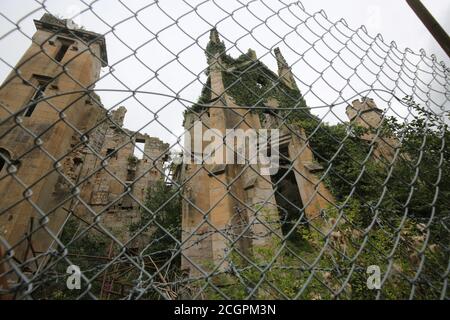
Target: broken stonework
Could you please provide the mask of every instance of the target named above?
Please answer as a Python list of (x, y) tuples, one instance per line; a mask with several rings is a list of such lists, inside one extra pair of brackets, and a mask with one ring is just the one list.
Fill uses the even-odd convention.
[[(0, 217), (0, 234), (12, 247), (17, 262), (28, 261), (35, 253), (45, 253), (57, 248), (55, 239), (61, 235), (68, 218), (73, 217), (85, 222), (83, 228), (100, 225), (107, 230), (123, 245), (130, 239), (129, 224), (139, 220), (148, 187), (163, 178), (163, 165), (167, 158), (168, 145), (156, 138), (122, 128), (126, 110), (123, 106), (108, 113), (93, 90), (93, 86), (99, 78), (101, 67), (107, 65), (106, 43), (103, 36), (84, 30), (68, 30), (64, 21), (47, 14), (41, 20), (35, 20), (37, 31), (29, 48), (0, 88), (0, 119), (4, 120), (0, 127), (0, 150), (16, 165), (16, 171), (0, 180), (0, 211), (7, 210)], [(35, 95), (37, 86), (43, 88), (43, 97), (53, 97), (34, 104), (30, 98)], [(144, 155), (140, 160), (133, 157), (136, 142), (145, 143)], [(11, 113), (15, 113), (23, 125), (19, 127)], [(61, 51), (62, 45), (69, 46), (68, 50)], [(36, 264), (44, 262), (45, 254)], [(34, 264), (26, 268), (36, 268)], [(70, 70), (70, 75), (63, 71)]]
[[(238, 101), (245, 106), (253, 105), (250, 101), (242, 101), (242, 97), (225, 90), (226, 76), (240, 67), (249, 68), (245, 62), (238, 65), (229, 64), (221, 58), (220, 40), (216, 30), (212, 30), (208, 52), (210, 95), (201, 98), (211, 102), (211, 108), (197, 108), (185, 114), (184, 128), (194, 136), (193, 124), (197, 121), (201, 121), (203, 129), (214, 128), (224, 133), (226, 129), (280, 129), (280, 153), (286, 162), (281, 165), (280, 174), (284, 174), (287, 168), (292, 167), (290, 178), (282, 180), (291, 182), (290, 186), (283, 189), (284, 185), (276, 185), (280, 176), (262, 176), (259, 164), (247, 166), (238, 164), (217, 165), (186, 164), (179, 166), (177, 177), (184, 188), (182, 210), (182, 268), (193, 274), (200, 273), (212, 265), (226, 271), (229, 265), (230, 244), (243, 255), (251, 256), (257, 248), (267, 247), (284, 232), (280, 222), (286, 216), (282, 201), (275, 194), (275, 188), (292, 193), (289, 198), (305, 211), (306, 217), (312, 221), (318, 217), (321, 211), (334, 201), (330, 193), (316, 175), (322, 170), (315, 162), (303, 130), (294, 126), (281, 125), (276, 115), (281, 102), (279, 97), (274, 95), (265, 98), (265, 104), (270, 111), (263, 115), (238, 108)], [(279, 68), (278, 76), (257, 60), (253, 51), (247, 57), (262, 70), (253, 78), (257, 86), (263, 86), (266, 81), (277, 83), (278, 92), (298, 90), (290, 68), (277, 48), (275, 52)], [(202, 92), (209, 92), (207, 87)], [(208, 145), (204, 142), (203, 149)]]
[(378, 108), (373, 99), (368, 98), (364, 98), (360, 100), (358, 99), (353, 101), (351, 105), (348, 105), (346, 111), (351, 123), (357, 125), (366, 129), (367, 131), (361, 138), (370, 144), (374, 144), (374, 154), (375, 159), (380, 160), (384, 159), (386, 161), (391, 162), (394, 157), (396, 149), (400, 147), (400, 143), (397, 137), (386, 135), (382, 127), (384, 116), (382, 110)]

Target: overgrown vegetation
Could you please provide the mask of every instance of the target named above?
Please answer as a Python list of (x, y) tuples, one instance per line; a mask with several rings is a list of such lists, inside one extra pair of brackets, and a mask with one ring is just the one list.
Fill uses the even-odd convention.
[[(450, 137), (448, 127), (435, 115), (418, 106), (408, 97), (404, 101), (417, 115), (408, 123), (402, 123), (393, 118), (388, 118), (380, 132), (381, 137), (396, 136), (401, 140), (401, 147), (393, 164), (389, 164), (385, 159), (376, 159), (371, 145), (360, 138), (368, 129), (345, 124), (331, 125), (319, 121), (313, 117), (309, 119), (290, 119), (291, 125), (298, 125), (305, 129), (315, 157), (328, 172), (325, 182), (337, 200), (336, 205), (325, 211), (323, 221), (308, 229), (299, 226), (295, 231), (304, 239), (304, 244), (293, 247), (291, 242), (274, 239), (270, 247), (254, 249), (253, 263), (243, 263), (237, 254), (230, 255), (230, 260), (234, 267), (225, 275), (220, 275), (218, 281), (225, 284), (219, 288), (230, 298), (270, 299), (282, 297), (308, 299), (330, 299), (337, 296), (341, 299), (372, 299), (378, 296), (384, 299), (409, 299), (412, 293), (415, 299), (439, 299), (444, 289), (443, 279), (450, 256), (448, 245), (450, 241), (448, 225), (450, 180), (449, 147), (446, 142)], [(367, 286), (367, 266), (378, 265), (382, 273), (382, 290), (370, 290)], [(209, 286), (205, 292), (208, 297), (221, 299), (222, 295)]]
[[(299, 109), (293, 113), (301, 119), (306, 119), (312, 117), (303, 98), (298, 90), (290, 88), (280, 81), (279, 77), (270, 71), (260, 61), (255, 61), (248, 65), (241, 65), (237, 64), (234, 70), (227, 72), (223, 72), (223, 78), (226, 91), (235, 101), (237, 105), (249, 107), (263, 107), (267, 106), (269, 97), (277, 100), (279, 110), (293, 108)], [(278, 116), (282, 118), (286, 115), (288, 111), (278, 111)], [(254, 110), (261, 115), (267, 110), (258, 108)]]
[(136, 156), (132, 155), (130, 155), (127, 160), (128, 161), (128, 165), (131, 167), (135, 167), (137, 164), (139, 160)]
[[(85, 294), (88, 288), (90, 293), (99, 297), (101, 293), (101, 283), (102, 277), (97, 276), (108, 262), (107, 257), (109, 250), (115, 248), (111, 243), (111, 239), (99, 229), (95, 226), (89, 229), (88, 224), (74, 216), (70, 216), (63, 230), (60, 240), (65, 248), (58, 248), (58, 254), (53, 257), (49, 262), (53, 268), (42, 274), (41, 284), (33, 294), (34, 299), (53, 299), (62, 300), (75, 299), (84, 294), (83, 299), (90, 299), (92, 296)], [(93, 280), (88, 284), (82, 278), (80, 290), (68, 290), (66, 281), (68, 276), (67, 269), (71, 264), (78, 266), (82, 272), (84, 277)], [(70, 263), (65, 259), (69, 259)]]
[[(315, 226), (318, 230), (299, 226), (290, 237), (304, 239), (295, 245), (288, 239), (282, 242), (275, 238), (270, 248), (258, 248), (254, 250), (253, 264), (246, 262), (235, 252), (228, 257), (232, 268), (224, 274), (212, 276), (222, 294), (208, 284), (201, 296), (209, 298), (276, 298), (283, 297), (309, 299), (345, 298), (352, 299), (372, 299), (378, 296), (387, 299), (407, 299), (412, 293), (415, 299), (431, 299), (440, 297), (450, 254), (449, 250), (450, 236), (448, 223), (450, 199), (450, 162), (449, 130), (439, 117), (416, 104), (411, 97), (405, 97), (403, 102), (415, 116), (411, 122), (401, 122), (389, 116), (377, 132), (346, 123), (330, 125), (310, 113), (300, 92), (287, 87), (259, 61), (253, 61), (248, 53), (234, 59), (227, 55), (224, 44), (210, 44), (207, 51), (208, 58), (219, 52), (224, 65), (223, 78), (227, 94), (240, 106), (264, 107), (272, 96), (279, 104), (276, 116), (292, 126), (304, 129), (315, 158), (324, 168), (326, 175), (324, 182), (338, 202), (324, 212), (323, 222)], [(376, 141), (370, 143), (360, 138), (367, 133), (374, 133), (383, 138), (396, 137), (401, 142), (393, 163), (375, 155)], [(366, 270), (369, 265), (379, 265), (383, 278), (382, 290), (369, 290), (366, 285), (367, 277)], [(198, 100), (200, 104), (208, 103), (211, 99), (210, 78)], [(205, 109), (197, 104), (193, 109), (198, 112)], [(255, 109), (261, 116), (264, 109)]]
[[(448, 265), (450, 236), (448, 223), (450, 199), (450, 131), (440, 118), (416, 104), (409, 96), (403, 101), (415, 115), (411, 122), (400, 122), (395, 118), (386, 118), (382, 128), (377, 133), (381, 138), (396, 137), (401, 143), (393, 163), (375, 156), (376, 142), (370, 143), (360, 138), (370, 130), (347, 123), (332, 125), (325, 123), (310, 113), (300, 91), (288, 87), (259, 61), (254, 61), (248, 53), (235, 59), (226, 54), (224, 44), (209, 43), (206, 55), (220, 53), (225, 69), (222, 73), (226, 91), (239, 106), (264, 107), (272, 97), (278, 101), (278, 110), (271, 111), (292, 126), (304, 129), (315, 158), (327, 173), (324, 182), (335, 198), (337, 203), (325, 210), (320, 221), (296, 228), (289, 239), (273, 238), (268, 246), (254, 248), (250, 263), (232, 249), (227, 261), (230, 267), (192, 285), (199, 289), (204, 288), (198, 297), (215, 299), (230, 298), (234, 299), (247, 298), (267, 299), (288, 298), (313, 299), (371, 299), (378, 297), (389, 299), (406, 299), (412, 296), (417, 299), (429, 299), (440, 298), (448, 279), (444, 279)], [(182, 274), (180, 269), (181, 211), (180, 192), (161, 181), (149, 188), (140, 221), (130, 226), (130, 234), (140, 234), (143, 240), (135, 257), (147, 274), (135, 268), (130, 272), (139, 282), (138, 288), (147, 290), (143, 298), (159, 299), (163, 297), (180, 298)], [(101, 234), (91, 235), (82, 243), (70, 242), (77, 232), (71, 221), (63, 233), (63, 243), (71, 243), (69, 251), (84, 255), (107, 251), (106, 241)], [(378, 265), (382, 273), (382, 290), (367, 289), (367, 266)], [(211, 80), (209, 76), (197, 104), (191, 109), (196, 112), (206, 111), (203, 105), (211, 102)], [(70, 297), (60, 290), (54, 290), (53, 297)], [(89, 269), (88, 260), (76, 261), (83, 268)], [(94, 281), (92, 290), (99, 292), (98, 283)], [(254, 109), (261, 116), (268, 110)], [(220, 291), (213, 289), (212, 282)]]
[[(217, 53), (220, 53), (221, 67), (223, 69), (222, 76), (226, 94), (233, 98), (237, 105), (248, 107), (254, 107), (256, 112), (262, 115), (265, 111), (259, 107), (267, 106), (268, 98), (273, 98), (278, 101), (280, 109), (296, 108), (299, 110), (279, 112), (278, 117), (284, 117), (289, 113), (291, 118), (294, 116), (301, 119), (306, 119), (312, 117), (304, 99), (298, 89), (291, 89), (282, 82), (279, 77), (260, 61), (252, 59), (252, 54), (250, 50), (236, 58), (232, 57), (226, 53), (224, 42), (217, 43), (211, 42), (207, 45), (206, 55), (209, 60)], [(211, 80), (208, 73), (207, 81), (203, 87), (201, 95), (195, 105), (188, 111), (201, 112), (205, 110), (204, 105), (209, 103), (211, 99)]]
[(147, 196), (145, 202), (145, 208), (141, 208), (141, 218), (139, 222), (130, 226), (130, 232), (133, 234), (144, 234), (144, 242), (139, 250), (142, 257), (151, 262), (146, 264), (155, 276), (150, 282), (155, 282), (153, 286), (149, 287), (144, 297), (154, 299), (159, 299), (163, 297), (162, 292), (167, 292), (166, 297), (176, 297), (176, 293), (175, 284), (172, 283), (175, 279), (180, 277), (180, 271), (181, 257), (179, 253), (180, 249), (181, 231), (181, 198), (179, 192), (174, 188), (165, 184), (164, 181), (158, 181), (148, 189)]
[[(86, 300), (94, 297), (104, 299), (115, 299), (118, 293), (128, 295), (131, 299), (141, 292), (129, 291), (135, 286), (145, 289), (145, 294), (140, 299), (148, 299), (175, 298), (178, 290), (172, 281), (180, 277), (179, 239), (181, 238), (181, 208), (180, 195), (173, 189), (160, 180), (148, 189), (145, 204), (146, 208), (141, 208), (141, 217), (139, 222), (129, 225), (129, 231), (130, 237), (137, 235), (134, 240), (130, 242), (125, 250), (92, 222), (87, 222), (75, 216), (69, 217), (60, 239), (65, 248), (60, 248), (59, 257), (51, 261), (53, 265), (51, 274), (44, 278), (33, 296), (38, 299), (75, 299), (82, 295)], [(83, 278), (81, 284), (81, 290), (68, 290), (66, 284), (68, 262), (62, 257), (67, 257), (71, 263), (79, 267), (84, 277), (90, 280), (88, 284)], [(112, 257), (121, 256), (112, 263)], [(149, 273), (155, 277), (148, 277)]]

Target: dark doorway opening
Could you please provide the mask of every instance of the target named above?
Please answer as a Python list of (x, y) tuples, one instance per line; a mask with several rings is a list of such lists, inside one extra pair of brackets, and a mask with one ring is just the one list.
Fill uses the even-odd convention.
[[(275, 199), (277, 203), (280, 219), (281, 228), (283, 235), (288, 237), (287, 240), (292, 243), (299, 243), (302, 239), (301, 232), (302, 228), (307, 228), (307, 221), (304, 215), (303, 205), (300, 194), (294, 170), (291, 166), (291, 162), (288, 155), (289, 154), (287, 146), (288, 145), (280, 146), (279, 154), (280, 156), (279, 169), (276, 174), (271, 176), (271, 180), (275, 191)], [(300, 219), (300, 223), (296, 229), (292, 231), (295, 225)]]

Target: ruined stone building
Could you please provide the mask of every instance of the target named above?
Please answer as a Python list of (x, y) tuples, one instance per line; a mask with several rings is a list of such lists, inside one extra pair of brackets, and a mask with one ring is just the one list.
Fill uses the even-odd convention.
[[(87, 222), (94, 223), (94, 214), (102, 213), (101, 221), (102, 225), (106, 226), (117, 239), (125, 244), (130, 239), (129, 226), (139, 221), (141, 214), (141, 208), (145, 201), (148, 191), (156, 181), (164, 181), (165, 173), (164, 163), (168, 160), (168, 144), (164, 143), (158, 138), (123, 128), (123, 124), (126, 111), (126, 107), (120, 107), (108, 114), (104, 112), (96, 126), (89, 134), (89, 143), (81, 148), (77, 148), (64, 159), (64, 172), (75, 182), (79, 184), (81, 197), (88, 206), (80, 204), (73, 204), (74, 214), (83, 217)], [(134, 155), (137, 147), (143, 155), (139, 158)], [(133, 246), (137, 244), (129, 244)]]
[[(139, 220), (147, 191), (156, 182), (166, 178), (165, 164), (168, 160), (169, 145), (154, 137), (123, 128), (126, 108), (122, 107), (109, 111), (102, 105), (94, 87), (100, 76), (100, 69), (108, 65), (105, 39), (102, 35), (84, 30), (67, 28), (64, 21), (47, 14), (35, 22), (37, 31), (29, 48), (0, 88), (0, 235), (11, 246), (0, 248), (14, 254), (12, 259), (20, 264), (37, 254), (47, 252), (54, 247), (69, 217), (74, 216), (91, 225), (99, 223), (126, 246), (133, 246), (128, 226)], [(334, 203), (334, 199), (322, 180), (322, 168), (315, 159), (304, 130), (298, 123), (284, 121), (293, 118), (303, 119), (311, 116), (288, 64), (278, 48), (274, 52), (279, 72), (274, 73), (258, 59), (252, 50), (236, 59), (228, 56), (216, 30), (212, 30), (208, 47), (208, 78), (198, 103), (185, 113), (184, 126), (194, 139), (194, 124), (199, 121), (203, 129), (215, 128), (225, 135), (226, 129), (280, 129), (280, 138), (277, 147), (280, 153), (280, 168), (275, 172), (265, 171), (262, 164), (212, 164), (184, 163), (176, 168), (174, 185), (180, 186), (182, 195), (182, 212), (173, 212), (182, 216), (181, 267), (192, 275), (201, 272), (211, 263), (223, 270), (227, 267), (226, 254), (233, 247), (244, 255), (251, 255), (255, 248), (267, 246), (277, 238), (289, 234), (299, 220), (307, 226), (321, 220), (321, 212)], [(350, 119), (362, 126), (379, 127), (382, 117), (372, 100), (356, 101), (347, 110)], [(377, 153), (388, 158), (390, 151), (377, 140)], [(139, 159), (133, 155), (138, 145), (142, 145), (143, 156)], [(369, 134), (364, 139), (371, 140), (379, 138)], [(208, 146), (209, 141), (203, 141), (202, 149)]]
[[(183, 185), (182, 222), (182, 237), (183, 247), (182, 268), (194, 274), (203, 272), (210, 263), (224, 270), (227, 266), (226, 253), (233, 247), (243, 255), (251, 255), (254, 248), (266, 246), (281, 235), (296, 238), (294, 223), (300, 219), (305, 226), (313, 224), (320, 229), (323, 224), (321, 212), (333, 206), (335, 200), (323, 182), (323, 168), (315, 159), (304, 129), (295, 120), (314, 119), (299, 90), (290, 67), (277, 47), (274, 51), (278, 69), (276, 74), (260, 61), (252, 49), (235, 59), (226, 54), (224, 43), (220, 41), (217, 30), (212, 30), (206, 52), (208, 59), (207, 80), (198, 103), (185, 114), (184, 128), (190, 133), (190, 146), (194, 145), (195, 123), (199, 121), (203, 131), (210, 128), (219, 129), (224, 136), (227, 129), (279, 129), (280, 133), (278, 148), (280, 155), (280, 169), (273, 174), (261, 174), (261, 164), (206, 164), (191, 162), (179, 167), (178, 175)], [(368, 129), (361, 139), (374, 145), (373, 156), (391, 161), (398, 143), (397, 139), (376, 132), (383, 122), (383, 113), (370, 98), (355, 101), (346, 109), (351, 124)], [(210, 141), (203, 141), (203, 150), (206, 150)], [(192, 159), (197, 156), (194, 149)], [(286, 111), (293, 108), (297, 110)]]
[[(140, 203), (144, 203), (146, 190), (152, 183), (163, 179), (163, 168), (168, 146), (157, 138), (125, 129), (123, 125), (126, 110), (123, 106), (109, 113), (102, 105), (99, 98), (93, 91), (100, 74), (100, 69), (108, 64), (105, 40), (102, 35), (80, 29), (68, 29), (64, 20), (45, 14), (41, 19), (34, 22), (37, 30), (32, 39), (32, 43), (0, 88), (0, 150), (1, 154), (0, 191), (0, 235), (11, 246), (2, 250), (14, 254), (9, 260), (20, 264), (32, 257), (55, 247), (55, 240), (60, 236), (65, 223), (70, 216), (78, 217), (89, 223), (98, 222), (124, 243), (129, 238), (127, 224), (140, 218)], [(140, 159), (133, 156), (137, 144), (141, 146), (144, 156)], [(24, 270), (34, 268), (34, 265), (23, 265)]]
[[(294, 125), (286, 125), (277, 107), (298, 107), (300, 116), (306, 116), (309, 111), (304, 108), (304, 103), (290, 68), (279, 50), (274, 50), (278, 65), (278, 74), (274, 73), (258, 60), (252, 50), (237, 59), (226, 56), (224, 44), (220, 40), (216, 30), (212, 30), (207, 50), (208, 58), (208, 78), (198, 105), (185, 114), (184, 128), (194, 136), (194, 122), (200, 121), (204, 129), (211, 128), (219, 129), (224, 135), (227, 129), (279, 129), (280, 170), (274, 175), (261, 175), (261, 164), (252, 165), (236, 164), (201, 164), (191, 163), (181, 166), (179, 174), (184, 185), (182, 213), (182, 236), (183, 248), (182, 267), (192, 273), (200, 273), (210, 262), (222, 269), (227, 268), (226, 253), (232, 246), (244, 255), (251, 254), (253, 248), (266, 246), (281, 234), (289, 232), (292, 224), (279, 222), (297, 220), (301, 214), (299, 208), (304, 208), (305, 215), (303, 219), (308, 222), (319, 218), (320, 212), (334, 201), (330, 193), (319, 179), (321, 168), (316, 162), (306, 140), (305, 134), (301, 127)], [(240, 107), (265, 106), (264, 112)], [(209, 144), (204, 141), (204, 148)]]

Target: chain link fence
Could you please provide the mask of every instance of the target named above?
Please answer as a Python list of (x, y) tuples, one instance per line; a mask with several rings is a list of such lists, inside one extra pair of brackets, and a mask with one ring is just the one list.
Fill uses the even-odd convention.
[[(27, 1), (19, 18), (0, 8), (3, 81), (0, 92), (0, 298), (14, 299), (448, 299), (450, 226), (449, 69), (426, 51), (400, 50), (395, 43), (386, 43), (381, 35), (371, 36), (364, 26), (353, 30), (345, 20), (331, 21), (324, 11), (310, 12), (298, 1), (179, 1), (169, 4), (156, 1), (75, 1), (64, 18), (53, 13), (51, 1)], [(10, 55), (22, 48), (24, 56)]]

